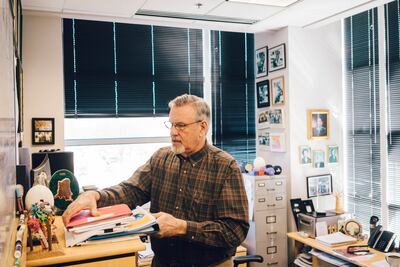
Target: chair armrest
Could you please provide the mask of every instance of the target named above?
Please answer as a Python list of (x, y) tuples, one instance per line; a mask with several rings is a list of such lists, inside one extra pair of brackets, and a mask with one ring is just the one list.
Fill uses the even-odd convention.
[(263, 261), (263, 257), (259, 255), (248, 255), (244, 256), (238, 256), (234, 257), (233, 262), (234, 262), (234, 266), (238, 266), (240, 264), (252, 262), (257, 262), (262, 263)]

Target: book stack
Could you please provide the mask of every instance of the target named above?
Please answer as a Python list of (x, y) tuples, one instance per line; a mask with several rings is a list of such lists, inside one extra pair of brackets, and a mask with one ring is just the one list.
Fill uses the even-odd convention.
[(316, 237), (316, 241), (317, 241), (327, 246), (333, 247), (337, 246), (341, 246), (356, 243), (357, 241), (357, 239), (351, 236), (347, 235), (344, 234), (340, 232), (336, 232), (336, 233), (320, 236)]
[(132, 210), (125, 204), (120, 204), (97, 209), (99, 210), (100, 216), (91, 216), (90, 211), (88, 210), (84, 210), (72, 217), (65, 229), (65, 234), (66, 246), (70, 247), (78, 245), (95, 244), (107, 242), (115, 242), (128, 240), (137, 238), (139, 235), (155, 233), (159, 230), (156, 220), (152, 215), (142, 208), (138, 206), (136, 209)]

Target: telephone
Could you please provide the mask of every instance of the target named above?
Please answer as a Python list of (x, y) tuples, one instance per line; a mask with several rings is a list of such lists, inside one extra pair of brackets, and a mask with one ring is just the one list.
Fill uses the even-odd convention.
[(386, 253), (392, 250), (393, 250), (395, 244), (394, 243), (396, 236), (394, 233), (389, 231), (383, 230), (381, 225), (377, 225), (375, 229), (371, 233), (371, 235), (368, 241), (368, 246), (370, 247)]

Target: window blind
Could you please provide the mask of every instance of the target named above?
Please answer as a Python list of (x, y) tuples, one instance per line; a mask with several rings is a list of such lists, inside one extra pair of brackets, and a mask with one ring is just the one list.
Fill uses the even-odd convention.
[(345, 60), (345, 85), (346, 131), (345, 136), (346, 174), (346, 210), (354, 214), (360, 221), (365, 229), (369, 229), (369, 220), (371, 215), (381, 216), (381, 200), (380, 157), (379, 80), (379, 73), (377, 21), (377, 8), (348, 18), (344, 20)]
[(387, 141), (388, 145), (388, 175), (387, 186), (388, 190), (387, 195), (389, 218), (388, 226), (390, 230), (400, 234), (400, 195), (397, 193), (400, 192), (400, 182), (398, 178), (400, 175), (400, 119), (398, 115), (400, 112), (400, 53), (399, 49), (400, 43), (399, 28), (400, 30), (399, 19), (400, 19), (399, 12), (400, 12), (399, 1), (395, 1), (385, 5), (385, 22), (386, 32), (385, 30), (386, 52), (387, 86), (388, 105), (387, 110), (388, 114), (388, 137)]
[(255, 88), (254, 65), (254, 35), (252, 34), (215, 31), (211, 31), (211, 69), (212, 75), (211, 80), (212, 84), (213, 128), (213, 143), (217, 146), (227, 151), (238, 160), (251, 161), (255, 158)]
[(65, 117), (123, 117), (168, 116), (168, 102), (177, 96), (186, 93), (203, 96), (202, 30), (192, 29), (128, 24), (70, 19), (63, 19), (64, 76), (65, 96)]

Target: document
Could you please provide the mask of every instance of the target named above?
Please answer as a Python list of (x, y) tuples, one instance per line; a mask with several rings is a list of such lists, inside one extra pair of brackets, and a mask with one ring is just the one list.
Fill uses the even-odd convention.
[(358, 242), (357, 241), (357, 239), (353, 237), (346, 235), (340, 232), (336, 232), (336, 233), (320, 236), (316, 237), (316, 240), (321, 243), (325, 245), (333, 247), (334, 246), (338, 246), (350, 244)]
[[(91, 221), (89, 218), (95, 218), (86, 212), (76, 216), (73, 225), (77, 225), (75, 227), (65, 228), (65, 234), (66, 246), (69, 247), (82, 244), (94, 244), (94, 241), (107, 240), (111, 242), (132, 239), (134, 235), (154, 233), (160, 231), (155, 217), (139, 206), (132, 211), (127, 207), (121, 207), (110, 206), (102, 209), (103, 214), (108, 214), (112, 213), (115, 216), (120, 216), (114, 219), (112, 216), (103, 216), (102, 220)], [(127, 208), (129, 209), (129, 214), (121, 217), (120, 214), (127, 214), (126, 209)], [(110, 211), (106, 213), (105, 210)]]

